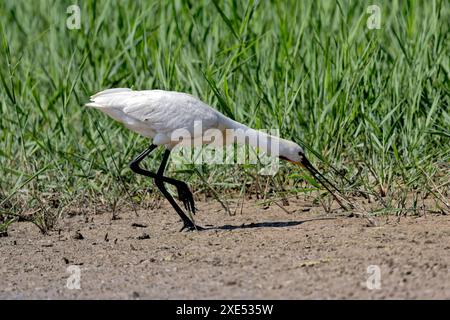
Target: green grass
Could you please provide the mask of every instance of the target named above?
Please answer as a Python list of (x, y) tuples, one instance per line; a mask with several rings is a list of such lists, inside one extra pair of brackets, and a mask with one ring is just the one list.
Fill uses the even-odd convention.
[[(0, 223), (5, 227), (26, 213), (43, 229), (50, 228), (67, 207), (106, 205), (113, 209), (131, 199), (136, 205), (144, 201), (150, 182), (133, 174), (128, 168), (128, 162), (149, 143), (97, 111), (81, 107), (92, 93), (111, 87), (154, 88), (190, 92), (229, 116), (256, 128), (280, 128), (281, 135), (305, 146), (314, 163), (326, 170), (330, 164), (346, 172), (349, 182), (337, 182), (347, 190), (363, 190), (385, 198), (381, 210), (396, 212), (404, 207), (404, 199), (413, 195), (412, 211), (417, 209), (421, 198), (427, 197), (435, 200), (436, 208), (448, 211), (450, 169), (450, 7), (448, 1), (377, 1), (382, 13), (380, 30), (370, 30), (365, 26), (369, 15), (366, 10), (372, 1), (178, 1), (81, 1), (81, 30), (66, 29), (67, 8), (73, 1), (11, 1), (0, 1), (1, 62), (0, 67)], [(223, 197), (224, 192), (265, 192), (264, 185), (268, 182), (275, 198), (287, 193), (308, 192), (312, 184), (305, 184), (296, 170), (286, 164), (275, 178), (258, 177), (257, 168), (250, 166), (204, 166), (195, 168), (188, 166), (179, 170), (169, 169), (171, 174), (186, 179), (196, 191)]]

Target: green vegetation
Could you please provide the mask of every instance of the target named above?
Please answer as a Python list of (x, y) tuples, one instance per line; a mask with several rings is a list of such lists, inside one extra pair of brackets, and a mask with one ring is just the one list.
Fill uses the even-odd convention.
[[(398, 213), (400, 209), (417, 213), (422, 198), (434, 199), (431, 208), (448, 211), (450, 172), (450, 9), (448, 1), (379, 1), (381, 12), (381, 30), (367, 28), (367, 7), (374, 3), (363, 1), (154, 1), (81, 1), (81, 30), (70, 30), (66, 27), (67, 9), (71, 1), (11, 1), (0, 1), (0, 81), (0, 232), (15, 220), (28, 217), (45, 232), (67, 208), (106, 206), (114, 211), (118, 205), (132, 202), (139, 205), (150, 201), (146, 194), (151, 182), (135, 175), (128, 168), (128, 162), (149, 143), (98, 111), (82, 107), (90, 95), (105, 88), (130, 87), (137, 89), (163, 89), (190, 92), (231, 117), (256, 128), (279, 128), (282, 136), (304, 145), (313, 161), (350, 194), (357, 189), (385, 197), (377, 207), (385, 212)], [(250, 166), (187, 166), (178, 170), (169, 167), (170, 174), (185, 178), (196, 192), (206, 192), (215, 197), (226, 198), (225, 194), (268, 193), (274, 198), (311, 190), (311, 183), (291, 165), (283, 164), (282, 170), (273, 178), (257, 177), (257, 168)], [(329, 171), (328, 163), (345, 172), (348, 182)]]

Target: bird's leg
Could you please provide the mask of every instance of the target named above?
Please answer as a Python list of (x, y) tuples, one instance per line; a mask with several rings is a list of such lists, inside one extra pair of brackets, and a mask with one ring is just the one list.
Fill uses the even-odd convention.
[(184, 224), (181, 230), (187, 229), (188, 231), (199, 230), (203, 230), (203, 228), (194, 224), (184, 213), (166, 189), (164, 185), (164, 182), (171, 184), (177, 187), (177, 190), (179, 194), (180, 200), (182, 200), (187, 210), (188, 210), (194, 213), (195, 211), (193, 196), (185, 182), (163, 176), (170, 153), (167, 149), (164, 154), (163, 159), (157, 173), (157, 178), (155, 178), (155, 183), (160, 190), (173, 207), (175, 209), (182, 219)]
[(167, 183), (174, 185), (177, 189), (178, 195), (180, 199), (183, 203), (186, 209), (194, 215), (196, 210), (192, 193), (186, 183), (175, 179), (163, 176), (164, 172), (170, 152), (167, 149), (167, 158), (164, 158), (162, 163), (157, 174), (154, 173), (141, 168), (139, 165), (141, 161), (153, 151), (157, 146), (152, 144), (152, 145), (133, 160), (130, 164), (130, 168), (136, 173), (154, 178), (155, 179), (157, 177)]
[(135, 173), (154, 178), (155, 174), (151, 172), (141, 168), (139, 165), (142, 160), (146, 157), (156, 148), (157, 148), (157, 145), (151, 144), (151, 145), (134, 159), (132, 161), (129, 165), (129, 166)]
[(196, 210), (192, 192), (190, 191), (188, 186), (185, 182), (164, 176), (164, 171), (170, 154), (170, 150), (166, 150), (162, 161), (159, 169), (156, 175), (160, 177), (165, 182), (175, 186), (177, 189), (179, 199), (182, 201), (187, 211), (195, 215), (195, 210)]
[[(180, 196), (180, 189), (184, 193), (187, 189), (191, 198), (187, 197), (182, 198), (182, 200), (188, 209), (187, 201), (190, 207), (194, 208), (194, 204), (192, 194), (185, 183), (171, 178), (165, 177), (163, 175), (170, 153), (170, 151), (166, 150), (159, 168), (156, 174), (150, 171), (144, 169), (139, 166), (140, 162), (154, 150), (157, 146), (152, 144), (152, 145), (133, 160), (130, 164), (130, 168), (136, 173), (153, 178), (155, 182), (155, 184), (172, 206), (178, 214), (182, 220), (184, 224), (183, 228), (181, 230), (185, 229), (192, 230), (199, 230), (203, 229), (192, 222), (178, 205), (170, 194), (164, 186), (164, 182), (171, 184), (176, 186)], [(189, 201), (186, 199), (191, 199)]]

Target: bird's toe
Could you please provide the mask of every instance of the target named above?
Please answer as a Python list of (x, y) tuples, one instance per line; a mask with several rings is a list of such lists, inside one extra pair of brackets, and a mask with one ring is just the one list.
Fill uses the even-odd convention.
[(183, 227), (180, 230), (180, 232), (184, 231), (188, 232), (197, 231), (201, 231), (206, 229), (202, 227), (194, 224), (195, 223), (184, 223)]
[(190, 191), (188, 187), (183, 185), (182, 187), (181, 185), (177, 188), (178, 190), (178, 196), (180, 200), (181, 201), (182, 201), (184, 206), (186, 210), (193, 214), (195, 214), (196, 211), (195, 204), (192, 192)]

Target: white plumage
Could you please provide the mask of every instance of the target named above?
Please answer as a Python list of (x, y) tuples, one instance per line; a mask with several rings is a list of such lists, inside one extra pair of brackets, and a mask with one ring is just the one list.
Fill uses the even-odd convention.
[[(233, 120), (224, 115), (190, 94), (160, 90), (150, 90), (136, 91), (125, 88), (118, 88), (102, 91), (90, 97), (92, 101), (85, 106), (95, 108), (107, 114), (116, 120), (123, 123), (128, 128), (144, 136), (152, 139), (154, 145), (164, 145), (170, 150), (180, 141), (172, 141), (172, 134), (177, 130), (184, 129), (188, 135), (184, 137), (182, 145), (188, 145), (192, 142), (188, 138), (210, 141), (207, 133), (209, 129), (219, 129), (224, 135), (223, 143), (233, 142), (226, 139), (226, 129), (235, 130), (240, 129), (248, 136), (257, 136), (261, 137), (266, 135)], [(293, 162), (299, 162), (303, 153), (302, 148), (293, 142), (276, 137), (270, 137), (279, 143), (279, 154)], [(201, 126), (201, 130), (196, 130), (196, 126)], [(251, 141), (258, 141), (257, 138)]]
[(128, 128), (146, 137), (153, 139), (153, 143), (157, 145), (166, 145), (170, 150), (173, 146), (171, 139), (172, 133), (176, 130), (185, 129), (190, 135), (190, 137), (197, 138), (198, 130), (195, 130), (195, 125), (201, 122), (202, 134), (209, 129), (213, 128), (224, 130), (227, 126), (227, 121), (231, 126), (231, 121), (220, 113), (193, 96), (185, 93), (157, 90), (134, 91), (130, 89), (122, 88), (124, 89), (111, 89), (100, 92), (91, 97), (91, 103), (86, 104), (86, 106), (96, 108), (112, 117), (116, 120), (121, 122)]

